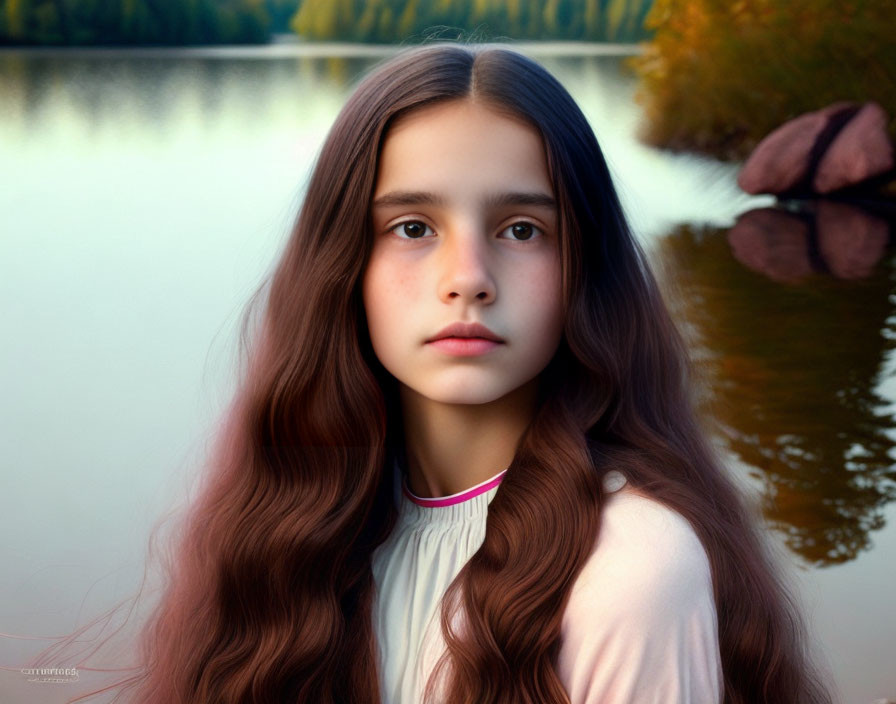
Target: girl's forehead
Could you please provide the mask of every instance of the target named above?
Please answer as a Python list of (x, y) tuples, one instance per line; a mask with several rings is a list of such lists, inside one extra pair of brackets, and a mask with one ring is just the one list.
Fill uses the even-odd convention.
[(402, 116), (387, 132), (378, 160), (376, 197), (389, 190), (457, 190), (491, 188), (502, 182), (531, 190), (540, 188), (551, 194), (551, 185), (543, 140), (538, 130), (523, 120), (508, 115), (482, 103), (467, 99), (462, 99), (424, 107)]
[(435, 118), (473, 120), (484, 117), (497, 117), (529, 127), (531, 126), (528, 121), (508, 108), (492, 102), (470, 96), (441, 100), (412, 108), (398, 115), (392, 122), (392, 128), (397, 128), (417, 122), (424, 122)]

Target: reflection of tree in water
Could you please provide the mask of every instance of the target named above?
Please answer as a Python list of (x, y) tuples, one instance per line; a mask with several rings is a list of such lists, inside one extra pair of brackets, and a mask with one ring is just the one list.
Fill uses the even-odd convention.
[[(45, 117), (48, 108), (58, 108), (60, 92), (66, 105), (88, 125), (117, 123), (123, 110), (141, 117), (147, 126), (157, 126), (160, 133), (171, 123), (170, 114), (179, 110), (198, 110), (204, 123), (212, 127), (236, 110), (244, 111), (237, 116), (248, 125), (257, 121), (263, 110), (282, 99), (283, 86), (294, 85), (296, 94), (307, 98), (308, 102), (321, 102), (324, 95), (334, 95), (333, 102), (338, 109), (350, 88), (380, 56), (344, 57), (337, 56), (291, 57), (260, 60), (236, 56), (220, 58), (190, 55), (173, 50), (156, 58), (143, 55), (138, 51), (63, 55), (7, 56), (0, 60), (0, 95), (4, 96), (3, 119), (32, 123)], [(246, 99), (246, 91), (251, 91), (251, 100)]]
[(896, 426), (896, 419), (876, 391), (885, 355), (896, 346), (896, 325), (890, 317), (896, 297), (891, 266), (881, 263), (865, 279), (846, 281), (823, 275), (811, 276), (794, 285), (782, 285), (748, 269), (733, 257), (724, 230), (681, 227), (658, 243), (657, 254), (667, 279), (665, 287), (677, 317), (691, 334), (695, 362), (712, 387), (704, 411), (716, 420), (732, 451), (757, 470), (764, 485), (763, 510), (768, 523), (783, 534), (788, 547), (811, 563), (819, 566), (849, 561), (869, 547), (871, 531), (883, 527), (882, 506), (896, 498), (896, 468), (890, 454), (895, 443), (886, 434)]

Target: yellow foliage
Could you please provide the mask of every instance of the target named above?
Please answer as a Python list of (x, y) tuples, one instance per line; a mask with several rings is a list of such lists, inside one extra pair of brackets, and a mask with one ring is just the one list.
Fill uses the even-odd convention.
[(12, 38), (20, 38), (25, 36), (24, 16), (22, 4), (21, 0), (6, 0), (5, 9), (7, 33)]
[(608, 29), (608, 34), (611, 39), (617, 37), (619, 33), (620, 26), (626, 10), (627, 0), (610, 0), (607, 11)]
[(398, 23), (398, 30), (401, 36), (407, 36), (413, 33), (416, 23), (417, 0), (409, 0), (406, 5), (405, 9), (402, 13)]

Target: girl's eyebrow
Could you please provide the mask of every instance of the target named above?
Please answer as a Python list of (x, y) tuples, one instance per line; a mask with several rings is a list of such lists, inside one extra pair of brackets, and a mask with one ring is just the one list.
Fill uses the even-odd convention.
[[(393, 191), (376, 198), (372, 204), (374, 209), (392, 206), (429, 205), (444, 206), (446, 202), (443, 196), (431, 192), (419, 191)], [(485, 201), (486, 207), (498, 207), (510, 205), (528, 205), (556, 209), (556, 201), (552, 196), (539, 192), (506, 192), (489, 194)]]

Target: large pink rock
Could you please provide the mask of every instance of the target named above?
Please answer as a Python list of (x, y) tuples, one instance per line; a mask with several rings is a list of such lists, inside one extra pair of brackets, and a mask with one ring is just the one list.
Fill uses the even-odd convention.
[(894, 165), (893, 146), (890, 141), (887, 131), (888, 116), (884, 109), (878, 104), (871, 102), (864, 105), (860, 111), (854, 116), (838, 134), (820, 161), (813, 180), (813, 189), (820, 193), (828, 193), (844, 187), (856, 184), (890, 170)]
[(857, 104), (846, 102), (839, 102), (813, 112), (804, 114), (785, 123), (773, 131), (760, 142), (746, 161), (737, 178), (737, 182), (744, 191), (751, 194), (784, 192), (792, 188), (804, 178), (808, 167), (809, 155), (817, 138), (827, 125), (830, 117), (838, 111)]

